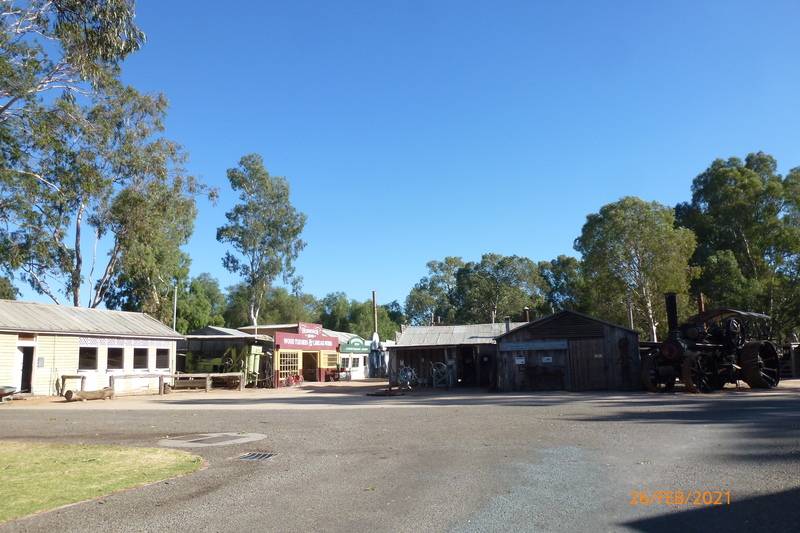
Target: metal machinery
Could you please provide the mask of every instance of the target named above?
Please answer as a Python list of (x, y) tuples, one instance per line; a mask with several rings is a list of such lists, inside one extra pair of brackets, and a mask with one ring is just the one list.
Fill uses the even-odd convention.
[(723, 388), (726, 383), (737, 383), (740, 379), (753, 388), (773, 388), (779, 383), (780, 377), (779, 349), (771, 342), (768, 324), (770, 317), (762, 314), (726, 309), (707, 310), (689, 318), (686, 323), (678, 324), (676, 293), (667, 293), (665, 297), (669, 328), (668, 338), (662, 343), (639, 343), (642, 354), (642, 378), (645, 388), (653, 392), (670, 392), (679, 378), (690, 393), (707, 393)]

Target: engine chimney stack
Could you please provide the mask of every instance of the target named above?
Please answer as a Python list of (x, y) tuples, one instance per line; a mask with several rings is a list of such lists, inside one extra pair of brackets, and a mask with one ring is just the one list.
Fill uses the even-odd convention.
[(673, 292), (665, 293), (666, 307), (666, 311), (667, 315), (669, 332), (678, 331), (678, 320), (677, 297), (677, 293)]

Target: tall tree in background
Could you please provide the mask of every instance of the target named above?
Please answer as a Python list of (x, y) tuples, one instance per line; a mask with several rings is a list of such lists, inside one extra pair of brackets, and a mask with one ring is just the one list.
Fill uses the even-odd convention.
[(560, 254), (555, 260), (539, 262), (538, 266), (540, 275), (546, 288), (545, 299), (551, 311), (569, 310), (574, 311), (583, 311), (582, 298), (585, 288), (581, 271), (581, 262), (576, 258)]
[[(300, 292), (291, 293), (284, 287), (279, 286), (268, 289), (257, 320), (259, 324), (284, 324), (302, 322), (317, 322), (321, 307), (320, 302), (312, 295)], [(236, 328), (251, 325), (249, 313), (250, 290), (246, 283), (242, 282), (234, 286), (227, 288), (228, 294), (226, 300), (227, 304), (224, 316), (227, 327)]]
[(203, 273), (192, 279), (186, 287), (179, 293), (177, 309), (177, 319), (176, 330), (180, 333), (185, 334), (193, 332), (208, 326), (225, 326), (223, 314), (225, 310), (226, 300), (219, 287), (219, 282), (208, 273)]
[[(88, 306), (95, 307), (104, 301), (111, 307), (132, 307), (157, 315), (164, 314), (165, 298), (185, 261), (179, 249), (192, 234), (195, 214), (195, 197), (200, 194), (216, 195), (182, 170), (186, 156), (180, 145), (156, 136), (162, 132), (167, 103), (163, 95), (143, 95), (132, 88), (109, 82), (105, 92), (92, 95), (90, 106), (79, 105), (69, 94), (20, 117), (24, 128), (17, 140), (24, 149), (9, 165), (0, 169), (1, 220), (0, 245), (4, 266), (9, 272), (17, 271), (39, 293), (60, 304), (59, 294), (65, 294), (75, 306), (82, 305), (82, 286), (89, 286)], [(97, 254), (99, 243), (110, 247), (104, 260)], [(91, 261), (86, 261), (85, 250), (90, 250)], [(86, 238), (85, 230), (91, 231), (93, 238)]]
[(445, 323), (453, 323), (456, 318), (456, 311), (452, 301), (454, 290), (456, 286), (456, 273), (465, 264), (460, 257), (445, 257), (444, 261), (431, 261), (427, 263), (428, 275), (424, 277), (414, 286), (406, 299), (405, 311), (411, 324), (420, 325), (430, 324), (433, 320)]
[(307, 216), (297, 211), (291, 204), (289, 198), (290, 188), (286, 178), (272, 176), (265, 170), (262, 157), (256, 153), (242, 157), (237, 168), (229, 169), (227, 173), (232, 189), (240, 192), (241, 203), (225, 214), (229, 223), (217, 229), (217, 241), (231, 245), (235, 253), (227, 252), (222, 262), (226, 269), (241, 276), (249, 291), (249, 316), (251, 324), (255, 327), (264, 298), (275, 279), (282, 276), (284, 282), (300, 282), (293, 278), (294, 271), (293, 262), (306, 244), (300, 238)]
[[(21, 272), (24, 281), (59, 304), (62, 293), (75, 305), (83, 304), (82, 286), (90, 289), (85, 305), (94, 307), (104, 301), (112, 307), (117, 304), (163, 314), (165, 287), (176, 277), (186, 259), (176, 250), (192, 231), (195, 195), (204, 188), (180, 169), (185, 157), (179, 145), (154, 137), (162, 131), (167, 100), (162, 95), (145, 96), (119, 82), (119, 62), (138, 49), (146, 38), (134, 23), (134, 2), (123, 0), (33, 0), (26, 2), (0, 2), (0, 252), (3, 267), (8, 273)], [(96, 245), (109, 242), (110, 251), (102, 263)], [(85, 239), (85, 229), (94, 233), (94, 239)], [(94, 250), (88, 262), (84, 248)]]
[(455, 290), (455, 299), (459, 321), (466, 324), (483, 323), (494, 323), (509, 315), (513, 320), (523, 320), (525, 316), (523, 308), (527, 307), (532, 316), (540, 316), (546, 312), (545, 289), (536, 264), (528, 258), (495, 254), (484, 254), (478, 263), (469, 263), (457, 271), (457, 282)]
[(674, 211), (656, 202), (649, 203), (634, 197), (624, 197), (620, 201), (603, 206), (598, 213), (589, 215), (580, 236), (575, 242), (575, 249), (583, 254), (583, 267), (586, 285), (590, 287), (593, 314), (619, 324), (626, 324), (627, 306), (632, 306), (635, 324), (642, 324), (652, 340), (657, 340), (659, 326), (664, 320), (663, 292), (676, 292), (686, 296), (694, 272), (688, 265), (696, 246), (694, 234), (688, 229), (674, 227)]
[[(323, 327), (336, 331), (353, 333), (365, 339), (370, 339), (374, 330), (373, 301), (369, 300), (362, 302), (355, 300), (348, 300), (346, 294), (341, 292), (334, 292), (327, 295), (321, 302), (322, 308), (318, 320)], [(403, 318), (402, 313), (398, 314), (398, 306), (397, 301), (390, 304), (378, 306), (378, 334), (381, 339), (394, 339), (396, 332), (400, 330), (400, 324), (397, 320)]]
[[(46, 143), (52, 129), (46, 125), (42, 126), (35, 116), (48, 113), (42, 104), (43, 96), (53, 91), (64, 100), (72, 100), (76, 97), (104, 93), (109, 84), (114, 85), (119, 72), (118, 63), (141, 46), (146, 36), (133, 24), (134, 2), (122, 0), (44, 0), (14, 1), (6, 0), (0, 3), (0, 169), (19, 171), (28, 152), (43, 149), (38, 143)], [(62, 119), (69, 119), (69, 115), (62, 115)]]
[(703, 273), (694, 287), (706, 296), (711, 305), (763, 312), (772, 315), (781, 330), (788, 331), (800, 325), (800, 285), (798, 278), (800, 247), (800, 169), (794, 169), (784, 178), (777, 172), (777, 161), (766, 153), (750, 153), (744, 160), (733, 157), (726, 160), (718, 159), (692, 181), (692, 202), (679, 204), (676, 209), (678, 223), (697, 233), (698, 247), (693, 258), (694, 264), (703, 267)]

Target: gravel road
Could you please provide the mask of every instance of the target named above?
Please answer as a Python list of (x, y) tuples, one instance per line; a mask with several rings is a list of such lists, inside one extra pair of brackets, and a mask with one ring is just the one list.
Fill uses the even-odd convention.
[[(679, 530), (796, 532), (800, 521), (800, 383), (785, 380), (778, 389), (763, 391), (729, 388), (711, 395), (690, 395), (677, 388), (674, 394), (631, 392), (489, 394), (475, 390), (414, 390), (398, 396), (371, 396), (385, 383), (371, 381), (309, 385), (297, 390), (182, 392), (159, 396), (129, 396), (110, 401), (66, 402), (61, 399), (34, 399), (0, 407), (0, 441), (113, 444), (149, 447), (174, 446), (203, 456), (208, 466), (197, 473), (114, 494), (0, 525), (0, 532), (74, 530), (86, 532), (169, 531), (323, 531), (506, 532), (617, 531), (670, 532)], [(212, 445), (187, 442), (194, 436), (227, 433)], [(276, 454), (265, 460), (237, 459), (249, 452)], [(679, 492), (687, 496), (688, 504), (679, 504)]]

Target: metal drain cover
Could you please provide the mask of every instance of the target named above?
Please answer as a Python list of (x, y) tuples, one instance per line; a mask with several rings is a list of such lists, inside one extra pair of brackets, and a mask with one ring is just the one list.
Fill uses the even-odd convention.
[(249, 452), (251, 453), (244, 454), (235, 458), (235, 459), (248, 460), (264, 460), (269, 459), (273, 457), (278, 454), (272, 453), (267, 453)]
[(206, 434), (201, 434), (170, 437), (160, 440), (159, 445), (167, 447), (196, 447), (213, 446), (233, 444), (240, 444), (260, 440), (266, 437), (266, 435), (255, 433), (210, 433)]

